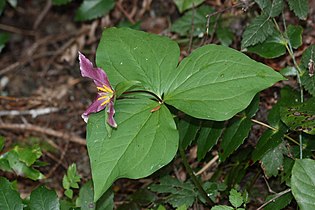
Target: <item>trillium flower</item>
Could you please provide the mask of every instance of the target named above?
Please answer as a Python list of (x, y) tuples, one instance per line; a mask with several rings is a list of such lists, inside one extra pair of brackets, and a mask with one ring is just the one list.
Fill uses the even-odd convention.
[(96, 99), (87, 109), (82, 115), (82, 117), (86, 123), (88, 119), (88, 116), (92, 113), (98, 112), (106, 108), (107, 106), (107, 112), (108, 116), (107, 121), (109, 125), (115, 128), (117, 127), (117, 125), (114, 119), (115, 110), (114, 109), (114, 98), (115, 92), (112, 88), (110, 84), (107, 76), (104, 70), (100, 68), (94, 68), (92, 62), (86, 58), (83, 54), (79, 52), (79, 57), (81, 74), (83, 77), (87, 77), (93, 80), (95, 85), (96, 85), (98, 91)]

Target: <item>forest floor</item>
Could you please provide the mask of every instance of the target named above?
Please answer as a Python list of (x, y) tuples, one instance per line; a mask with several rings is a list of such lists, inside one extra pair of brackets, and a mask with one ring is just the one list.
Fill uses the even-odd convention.
[[(48, 178), (39, 182), (19, 177), (11, 173), (0, 173), (11, 180), (18, 179), (19, 189), (24, 197), (28, 196), (31, 190), (44, 183), (56, 190), (59, 195), (63, 195), (62, 179), (69, 165), (76, 163), (78, 171), (84, 181), (91, 179), (89, 160), (85, 143), (86, 123), (82, 120), (81, 115), (94, 98), (96, 93), (93, 83), (89, 80), (81, 77), (78, 61), (78, 51), (84, 52), (93, 62), (103, 27), (116, 26), (123, 22), (139, 22), (142, 30), (149, 32), (168, 36), (175, 40), (179, 37), (169, 31), (170, 23), (181, 16), (172, 0), (117, 0), (115, 8), (108, 15), (92, 21), (74, 22), (74, 11), (80, 5), (76, 2), (63, 6), (53, 6), (50, 1), (24, 0), (19, 2), (16, 8), (7, 6), (0, 18), (0, 30), (10, 32), (10, 39), (0, 54), (0, 135), (5, 137), (7, 149), (16, 144), (27, 145), (37, 142), (45, 147), (41, 160), (49, 164), (39, 170)], [(129, 194), (151, 182), (150, 178), (139, 180), (121, 180), (114, 184), (116, 206), (124, 203)], [(261, 109), (258, 116), (263, 122), (266, 118), (266, 113), (275, 102), (277, 90), (277, 85), (261, 94)], [(233, 6), (233, 1), (210, 1), (205, 1), (217, 11), (223, 11), (237, 15), (243, 15), (242, 8), (226, 9)], [(277, 70), (283, 68), (290, 59), (284, 56), (280, 59), (264, 60), (264, 63)], [(303, 38), (305, 44), (314, 43), (315, 37), (315, 28), (304, 31)], [(176, 164), (175, 159), (174, 174), (182, 180), (186, 179), (186, 173), (182, 166)], [(262, 132), (259, 126), (254, 128), (250, 139), (257, 139)], [(240, 37), (236, 36), (231, 47), (240, 49)], [(196, 157), (194, 148), (191, 148), (189, 159), (193, 166)], [(182, 57), (189, 54), (187, 44), (181, 47)], [(241, 22), (235, 27), (240, 34), (244, 28)], [(304, 45), (296, 52), (297, 58), (303, 53)], [(257, 180), (257, 186), (262, 185), (265, 191), (264, 180)], [(314, 8), (310, 16), (315, 17)], [(215, 37), (211, 43), (218, 43)], [(46, 113), (39, 113), (44, 109)], [(29, 110), (35, 110), (35, 114)]]

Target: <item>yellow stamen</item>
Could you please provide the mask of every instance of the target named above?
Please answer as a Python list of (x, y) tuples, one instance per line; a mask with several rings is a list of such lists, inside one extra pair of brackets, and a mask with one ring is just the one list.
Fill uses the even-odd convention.
[(97, 87), (98, 90), (108, 93), (113, 93), (113, 91), (109, 88), (104, 85), (102, 86), (104, 87)]
[(106, 100), (111, 97), (108, 96), (107, 95), (103, 96), (102, 96), (96, 99), (99, 100), (106, 99)]
[(104, 101), (101, 105), (102, 106), (103, 106), (108, 103), (109, 103), (110, 99), (109, 97), (108, 99)]

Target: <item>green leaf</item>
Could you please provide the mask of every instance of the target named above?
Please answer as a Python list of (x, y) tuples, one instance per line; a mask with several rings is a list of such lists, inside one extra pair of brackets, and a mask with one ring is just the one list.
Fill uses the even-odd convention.
[(269, 37), (264, 42), (248, 47), (247, 50), (249, 52), (255, 53), (264, 58), (276, 58), (281, 56), (285, 54), (286, 53), (286, 49), (284, 45), (281, 42), (281, 41), (280, 37)]
[(187, 148), (196, 137), (199, 131), (200, 127), (199, 122), (196, 120), (192, 118), (187, 118), (189, 119), (184, 119), (180, 120), (177, 124), (177, 128), (179, 133), (179, 141), (181, 146), (185, 149)]
[(29, 178), (33, 180), (37, 180), (45, 178), (44, 177), (43, 173), (42, 175), (38, 170), (31, 168), (33, 167), (28, 167), (25, 163), (20, 161), (19, 158), (19, 157), (16, 151), (12, 150), (13, 151), (8, 152), (6, 158), (8, 160), (10, 167), (17, 175)]
[(131, 178), (135, 179), (147, 176), (169, 163), (176, 154), (178, 146), (178, 133), (171, 114), (164, 104), (160, 109), (154, 112), (151, 112), (152, 109), (159, 105), (156, 101), (148, 100), (127, 99), (129, 100), (117, 100), (115, 106), (116, 113), (115, 118), (118, 125), (117, 129), (113, 131), (110, 138), (106, 135), (104, 111), (90, 115), (87, 130), (87, 144), (91, 163), (95, 194), (95, 201), (111, 186), (112, 182), (119, 178)]
[(0, 209), (7, 210), (22, 210), (23, 208), (22, 200), (21, 199), (18, 192), (12, 189), (11, 183), (5, 178), (4, 177), (0, 177)]
[[(2, 33), (1, 31), (0, 36), (0, 54), (3, 48), (4, 48), (7, 41), (9, 40), (10, 36), (8, 33)], [(0, 9), (0, 16), (1, 14), (1, 8)], [(1, 4), (0, 6), (1, 7)]]
[(213, 207), (212, 206), (211, 210), (234, 210), (234, 208), (229, 206), (222, 205), (218, 205)]
[(59, 210), (59, 200), (55, 191), (48, 190), (46, 187), (42, 186), (40, 186), (31, 193), (30, 200), (30, 209), (35, 210)]
[(269, 16), (263, 15), (256, 17), (252, 22), (245, 30), (243, 34), (242, 43), (242, 48), (245, 48), (254, 45), (258, 43), (261, 43), (266, 40), (268, 36), (274, 33), (273, 23), (270, 21)]
[(147, 189), (140, 189), (138, 190), (130, 196), (130, 197), (133, 202), (135, 202), (141, 206), (147, 206), (154, 202), (156, 200), (156, 196), (155, 193), (152, 192)]
[(290, 8), (295, 14), (297, 16), (301, 19), (306, 19), (309, 9), (308, 4), (308, 0), (288, 0), (289, 6)]
[(315, 45), (311, 45), (305, 50), (302, 56), (301, 63), (301, 67), (303, 71), (303, 73), (301, 77), (301, 82), (304, 88), (313, 96), (315, 96), (315, 77), (309, 75), (309, 64), (312, 60), (314, 63), (315, 59)]
[(216, 145), (221, 135), (224, 128), (224, 122), (209, 121), (207, 122), (202, 124), (202, 126), (200, 130), (199, 135), (197, 139), (197, 145), (198, 145), (197, 149), (197, 153), (198, 161), (202, 160), (206, 155), (208, 151), (210, 151), (214, 145)]
[(189, 207), (191, 206), (198, 195), (193, 184), (190, 182), (181, 182), (178, 180), (169, 176), (167, 176), (160, 179), (160, 184), (155, 184), (150, 186), (150, 190), (160, 193), (165, 193), (170, 194), (167, 198), (167, 202), (171, 204), (175, 208), (185, 204), (185, 205)]
[(206, 0), (173, 0), (177, 7), (180, 13), (184, 12), (186, 10), (197, 6), (204, 2)]
[(126, 91), (140, 86), (141, 82), (137, 81), (124, 81), (116, 85), (115, 90), (115, 94), (116, 98), (118, 98)]
[(235, 50), (223, 46), (213, 45), (207, 45), (196, 50), (189, 56), (182, 61), (175, 72), (170, 88), (166, 92), (164, 97), (165, 103), (169, 104), (186, 113), (194, 117), (198, 118), (221, 121), (228, 119), (248, 106), (256, 93), (270, 86), (283, 78), (280, 74), (274, 71), (270, 68), (264, 65), (250, 59), (245, 55)]
[(2, 136), (0, 136), (0, 153), (3, 149), (5, 144), (5, 138)]
[(218, 38), (223, 46), (227, 46), (231, 45), (234, 37), (233, 33), (229, 30), (230, 29), (226, 27), (222, 27), (221, 25), (217, 28), (216, 33), (216, 34)]
[[(220, 195), (220, 191), (225, 191), (227, 187), (224, 183), (214, 182), (204, 182), (202, 186), (207, 193), (210, 198), (213, 202), (216, 202), (216, 198)], [(202, 202), (204, 198), (203, 199), (200, 195), (199, 198)]]
[(146, 90), (151, 91), (161, 97), (164, 90), (169, 84), (169, 79), (174, 71), (178, 63), (179, 53), (179, 47), (175, 42), (165, 37), (134, 30), (127, 28), (110, 28), (104, 30), (102, 37), (97, 50), (96, 58), (96, 62), (99, 67), (106, 69), (107, 74), (112, 85), (115, 86), (120, 82), (133, 80), (136, 81), (140, 81), (143, 86)]
[(299, 25), (295, 26), (293, 25), (289, 25), (287, 28), (286, 33), (288, 37), (292, 47), (295, 49), (296, 49), (302, 45), (302, 38), (303, 28)]
[(264, 14), (265, 14), (272, 18), (277, 16), (282, 12), (284, 4), (283, 5), (283, 0), (256, 0), (256, 1), (259, 5)]
[(283, 154), (287, 154), (288, 152), (284, 142), (278, 145), (278, 146), (271, 150), (266, 153), (261, 160), (262, 164), (262, 167), (267, 177), (276, 176), (278, 175), (278, 171), (282, 168), (283, 164)]
[[(6, 0), (0, 0), (0, 15), (1, 15), (6, 5)], [(0, 51), (1, 53), (1, 49)]]
[(38, 145), (33, 145), (35, 146), (27, 148), (15, 147), (14, 149), (18, 155), (20, 161), (24, 162), (28, 167), (34, 164), (36, 160), (40, 158), (42, 154), (41, 149)]
[(292, 66), (288, 66), (280, 70), (280, 73), (284, 76), (297, 76), (298, 72), (296, 68), (297, 67)]
[(299, 160), (300, 159), (296, 160), (292, 170), (291, 186), (293, 195), (297, 202), (301, 210), (308, 210), (315, 209), (315, 202), (314, 204), (315, 196), (314, 192), (315, 190), (315, 179), (314, 175), (315, 167), (315, 161), (310, 159), (303, 159)]
[(314, 135), (315, 135), (315, 98), (311, 98), (302, 104), (286, 107), (282, 107), (280, 111), (281, 116), (281, 120), (291, 129), (297, 131), (302, 131), (309, 134)]
[[(206, 5), (202, 5), (204, 6), (199, 7), (192, 11), (192, 10), (187, 12), (181, 17), (174, 22), (171, 27), (171, 31), (177, 33), (182, 36), (190, 36), (192, 28), (192, 19), (194, 27), (193, 36), (197, 36), (202, 37), (206, 31), (207, 18), (206, 15), (207, 15), (214, 12), (214, 9), (211, 7)], [(209, 29), (211, 33), (213, 26), (213, 25), (216, 20), (216, 16), (212, 16), (209, 21)]]
[(81, 207), (81, 210), (95, 210), (96, 208), (96, 206), (94, 202), (94, 198), (93, 185), (92, 181), (89, 181), (86, 183), (81, 187), (79, 192), (79, 196), (76, 202), (80, 204), (77, 206)]
[(83, 2), (76, 12), (75, 16), (75, 20), (78, 21), (82, 21), (94, 19), (102, 16), (108, 14), (110, 10), (114, 8), (115, 2), (114, 0), (109, 0), (103, 1), (105, 0), (84, 0)]
[(236, 189), (231, 189), (229, 196), (229, 200), (232, 205), (236, 208), (240, 207), (243, 203), (243, 199), (242, 194), (235, 190)]
[[(291, 193), (286, 193), (286, 194), (274, 200), (264, 207), (264, 210), (279, 210), (283, 209), (288, 205), (289, 205), (293, 197)], [(269, 196), (266, 198), (266, 202), (274, 198), (277, 195), (271, 195), (273, 196)]]
[(230, 121), (223, 134), (220, 152), (219, 151), (220, 160), (223, 161), (228, 157), (243, 143), (245, 139), (248, 135), (250, 131), (252, 123), (251, 122), (251, 117), (254, 116), (258, 109), (259, 102), (259, 98), (256, 96), (249, 107), (244, 112), (243, 116), (234, 118)]
[(101, 197), (97, 202), (96, 205), (96, 210), (110, 210), (114, 209), (114, 195), (112, 190), (110, 189), (108, 189)]
[(53, 5), (64, 5), (69, 3), (73, 0), (52, 0)]

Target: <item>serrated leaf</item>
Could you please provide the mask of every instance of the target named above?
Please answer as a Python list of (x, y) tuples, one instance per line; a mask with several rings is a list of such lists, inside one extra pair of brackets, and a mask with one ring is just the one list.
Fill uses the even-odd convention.
[(314, 135), (315, 135), (315, 98), (311, 98), (302, 104), (286, 107), (282, 107), (280, 111), (281, 119), (290, 129), (297, 131), (302, 131), (309, 134)]
[(22, 210), (23, 208), (22, 200), (20, 197), (18, 192), (12, 189), (11, 184), (6, 178), (2, 177), (0, 177), (0, 209), (7, 210)]
[(20, 161), (24, 162), (28, 167), (34, 164), (36, 160), (40, 158), (42, 154), (41, 149), (38, 145), (33, 145), (35, 146), (27, 148), (15, 147), (14, 149), (18, 155)]
[(270, 5), (270, 0), (255, 0), (255, 1), (259, 6), (261, 10), (263, 10), (268, 6)]
[(151, 112), (152, 109), (159, 105), (156, 101), (147, 100), (127, 99), (129, 100), (117, 100), (115, 106), (116, 113), (115, 118), (118, 125), (117, 130), (113, 130), (111, 138), (109, 138), (106, 133), (104, 117), (103, 111), (92, 115), (89, 118), (87, 130), (87, 144), (91, 163), (95, 194), (94, 200), (97, 200), (111, 185), (113, 181), (119, 178), (132, 178), (134, 179), (147, 176), (151, 174), (165, 165), (170, 162), (177, 152), (178, 144), (178, 133), (171, 114), (167, 108), (163, 105), (156, 112)]
[(40, 186), (31, 193), (30, 198), (30, 203), (29, 205), (30, 209), (35, 210), (59, 210), (59, 200), (55, 191), (49, 190), (45, 187), (44, 186)]
[(286, 131), (286, 129), (281, 129), (277, 131), (269, 130), (267, 130), (263, 133), (259, 139), (258, 143), (255, 149), (252, 154), (252, 157), (253, 163), (259, 160), (261, 160), (264, 155), (276, 147), (283, 141), (283, 137)]
[(242, 194), (235, 190), (236, 189), (231, 189), (229, 196), (229, 202), (236, 208), (240, 207), (243, 203), (243, 199)]
[[(207, 18), (206, 15), (207, 15), (214, 12), (214, 10), (212, 7), (205, 5), (202, 6), (197, 8), (193, 11), (189, 11), (187, 12), (181, 17), (174, 22), (171, 27), (171, 31), (179, 34), (182, 36), (190, 36), (192, 28), (192, 19), (193, 21), (194, 28), (193, 35), (196, 36), (202, 36), (206, 31)], [(216, 20), (215, 16), (212, 16), (209, 21), (209, 29), (211, 33), (214, 24), (213, 24)]]
[(75, 16), (75, 20), (78, 21), (82, 21), (89, 20), (100, 17), (108, 13), (109, 13), (110, 10), (114, 8), (115, 2), (114, 0), (105, 0), (107, 1), (101, 0), (92, 0), (94, 1), (88, 0), (84, 0), (76, 12)]
[(299, 25), (295, 26), (293, 25), (289, 25), (287, 28), (286, 32), (287, 36), (288, 37), (292, 47), (295, 49), (296, 49), (302, 45), (302, 38), (303, 28)]
[(210, 151), (214, 145), (216, 145), (222, 132), (224, 128), (224, 122), (209, 121), (205, 123), (204, 123), (201, 128), (197, 140), (197, 145), (198, 145), (197, 149), (197, 153), (198, 161), (202, 160), (204, 158), (208, 151)]
[(301, 82), (304, 88), (313, 96), (315, 96), (315, 77), (311, 75), (310, 77), (309, 72), (310, 74), (309, 64), (311, 61), (315, 62), (315, 45), (311, 45), (305, 50), (302, 56), (301, 63), (301, 65), (300, 65), (303, 71), (303, 73), (301, 77)]
[(164, 193), (171, 194), (167, 197), (166, 201), (176, 208), (182, 205), (185, 205), (189, 207), (191, 206), (198, 195), (193, 184), (190, 182), (181, 182), (178, 180), (169, 176), (167, 176), (160, 179), (160, 183), (159, 184), (155, 184), (150, 186), (150, 190), (160, 193)]
[(107, 74), (112, 85), (115, 86), (120, 82), (133, 80), (140, 81), (143, 86), (146, 90), (151, 91), (161, 97), (164, 89), (168, 86), (168, 78), (171, 78), (171, 74), (175, 69), (178, 63), (179, 53), (179, 47), (175, 42), (165, 37), (134, 30), (127, 28), (109, 28), (104, 31), (97, 50), (96, 59), (96, 64), (106, 70)]
[(308, 6), (308, 0), (288, 0), (288, 3), (290, 8), (295, 14), (297, 16), (301, 19), (306, 19), (309, 9)]
[(268, 36), (274, 33), (273, 23), (270, 21), (269, 16), (265, 15), (262, 15), (257, 17), (251, 22), (249, 26), (247, 26), (243, 34), (242, 43), (242, 48), (245, 48), (254, 45), (258, 43), (261, 43), (266, 40)]
[(25, 163), (20, 161), (19, 158), (19, 157), (16, 151), (12, 150), (13, 151), (8, 152), (6, 156), (7, 161), (8, 160), (10, 167), (17, 175), (29, 178), (33, 180), (39, 180), (44, 178), (44, 175), (42, 174), (37, 170), (31, 167), (28, 167)]
[(262, 168), (264, 169), (264, 172), (267, 177), (276, 176), (278, 175), (278, 171), (282, 168), (283, 162), (283, 154), (287, 154), (288, 152), (286, 147), (284, 143), (282, 143), (278, 145), (278, 146), (271, 150), (266, 153), (261, 160), (262, 164)]
[(243, 143), (245, 139), (248, 135), (251, 128), (252, 123), (251, 122), (251, 117), (254, 116), (258, 109), (259, 102), (259, 98), (255, 97), (251, 104), (241, 115), (244, 115), (241, 117), (236, 117), (232, 119), (229, 123), (229, 124), (224, 131), (220, 148), (219, 156), (221, 161), (224, 161), (228, 157)]
[[(277, 198), (268, 204), (264, 207), (264, 210), (279, 210), (283, 209), (288, 205), (289, 205), (293, 197), (291, 193), (286, 193), (287, 194), (283, 195), (282, 196)], [(274, 195), (270, 196), (269, 195), (266, 199), (266, 202), (274, 198), (276, 196)]]
[(257, 92), (270, 86), (277, 81), (281, 80), (283, 77), (278, 73), (266, 66), (250, 59), (245, 55), (235, 50), (223, 46), (213, 45), (207, 45), (197, 49), (180, 63), (174, 76), (172, 76), (173, 80), (170, 87), (165, 94), (164, 98), (165, 102), (190, 115), (197, 118), (207, 119), (211, 120), (222, 121), (230, 118), (247, 107)]
[(291, 186), (293, 195), (297, 202), (301, 210), (306, 210), (315, 209), (315, 202), (314, 204), (315, 196), (314, 192), (315, 190), (315, 180), (314, 176), (315, 166), (315, 161), (310, 159), (303, 159), (299, 160), (300, 159), (296, 160), (292, 170)]
[(186, 10), (197, 6), (204, 2), (204, 0), (173, 0), (177, 7), (180, 13), (184, 12)]

